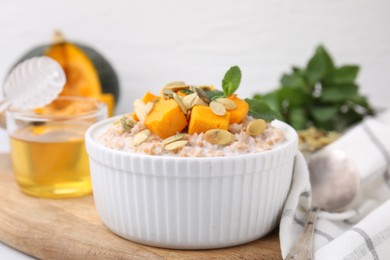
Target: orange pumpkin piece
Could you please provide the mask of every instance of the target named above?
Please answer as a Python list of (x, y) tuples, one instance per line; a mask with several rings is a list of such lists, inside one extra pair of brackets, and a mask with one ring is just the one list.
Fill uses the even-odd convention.
[(71, 96), (80, 96), (99, 97), (102, 91), (97, 73), (92, 62), (80, 48), (73, 44), (65, 42), (61, 42), (50, 47), (44, 54), (56, 60), (64, 70), (67, 77), (67, 81), (60, 95)]
[(161, 98), (155, 105), (151, 112), (146, 116), (144, 124), (151, 132), (155, 134), (164, 139), (171, 136), (176, 134), (177, 132), (181, 132), (188, 124), (186, 117), (181, 110), (178, 105), (174, 100), (170, 99), (166, 100)]
[(102, 88), (97, 70), (92, 61), (82, 49), (74, 44), (68, 42), (63, 39), (61, 35), (55, 35), (58, 37), (57, 42), (45, 50), (44, 55), (45, 55), (54, 59), (59, 63), (64, 70), (67, 79), (64, 87), (59, 96), (81, 96), (92, 97), (106, 103), (109, 116), (113, 115), (115, 103), (114, 96), (110, 93), (103, 93)]
[(230, 117), (229, 122), (230, 124), (237, 123), (241, 123), (243, 119), (247, 116), (249, 110), (249, 106), (247, 102), (246, 101), (239, 98), (234, 94), (230, 96), (229, 95), (228, 99), (233, 100), (236, 104), (236, 108), (231, 110), (227, 110), (230, 112)]
[(153, 94), (148, 91), (143, 97), (142, 100), (145, 104), (149, 102), (154, 102), (156, 99), (160, 99), (160, 97)]
[(215, 128), (227, 130), (229, 123), (230, 113), (228, 112), (223, 116), (219, 116), (214, 114), (208, 106), (203, 106), (197, 105), (192, 108), (191, 117), (188, 130), (188, 134), (200, 133), (205, 132), (211, 129), (217, 129)]
[(107, 94), (103, 93), (98, 97), (98, 100), (106, 104), (107, 106), (108, 115), (113, 115), (114, 111), (115, 103), (114, 96), (110, 93)]
[(180, 90), (176, 92), (178, 96), (183, 97), (187, 95), (187, 94)]
[(132, 111), (131, 115), (134, 120), (138, 122), (139, 120), (134, 111), (133, 113)]

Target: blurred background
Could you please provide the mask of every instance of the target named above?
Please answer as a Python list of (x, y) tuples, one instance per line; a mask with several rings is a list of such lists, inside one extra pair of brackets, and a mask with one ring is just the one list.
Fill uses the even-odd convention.
[[(384, 0), (372, 1), (364, 0), (323, 1), (301, 0), (292, 1), (224, 0), (201, 1), (166, 0), (122, 1), (81, 1), (71, 0), (51, 1), (47, 0), (29, 1), (1, 1), (0, 6), (0, 82), (3, 82), (11, 66), (24, 54), (38, 45), (49, 44), (54, 30), (60, 30), (69, 41), (82, 43), (100, 52), (111, 64), (119, 77), (121, 92), (115, 114), (130, 113), (134, 99), (140, 97), (148, 90), (158, 93), (159, 89), (168, 82), (180, 80), (195, 84), (213, 84), (220, 88), (223, 76), (230, 66), (239, 65), (244, 76), (238, 93), (242, 98), (277, 88), (282, 73), (289, 72), (292, 65), (305, 66), (307, 61), (313, 54), (316, 46), (323, 44), (332, 55), (337, 65), (351, 63), (361, 65), (358, 81), (362, 93), (368, 95), (370, 101), (374, 106), (387, 107), (390, 94), (389, 74), (390, 70), (390, 17), (388, 13), (390, 9), (390, 1)], [(6, 149), (3, 139), (1, 149)]]

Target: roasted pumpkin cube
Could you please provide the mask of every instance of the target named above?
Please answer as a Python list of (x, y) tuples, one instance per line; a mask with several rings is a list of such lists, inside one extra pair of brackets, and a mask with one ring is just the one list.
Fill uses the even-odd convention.
[(249, 106), (247, 102), (246, 101), (239, 98), (234, 94), (228, 97), (228, 98), (236, 103), (236, 108), (231, 110), (227, 110), (230, 112), (230, 117), (229, 122), (230, 124), (237, 123), (241, 123), (243, 119), (247, 116), (249, 110)]
[(188, 130), (189, 134), (200, 133), (205, 132), (211, 129), (221, 129), (228, 130), (230, 114), (228, 111), (225, 115), (221, 116), (214, 114), (208, 106), (203, 106), (197, 105), (192, 108), (191, 117)]
[(155, 134), (164, 139), (182, 131), (188, 124), (186, 117), (178, 105), (175, 101), (171, 99), (167, 100), (161, 98), (155, 105), (151, 112), (146, 116), (144, 124), (151, 132)]
[(148, 91), (143, 97), (142, 100), (145, 104), (149, 102), (154, 102), (156, 100), (160, 99), (160, 97), (155, 95)]

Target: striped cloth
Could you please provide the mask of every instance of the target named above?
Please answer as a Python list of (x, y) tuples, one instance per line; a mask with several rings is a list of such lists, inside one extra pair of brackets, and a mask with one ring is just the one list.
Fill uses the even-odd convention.
[[(315, 259), (321, 260), (326, 259), (334, 260), (341, 259), (390, 259), (390, 121), (390, 110), (374, 118), (368, 118), (347, 132), (338, 140), (325, 148), (343, 150), (354, 163), (359, 172), (361, 183), (361, 187), (358, 194), (352, 203), (342, 212), (335, 213), (325, 212), (319, 213), (315, 231), (314, 241)], [(306, 221), (311, 199), (309, 175), (306, 162), (302, 155), (298, 154), (296, 158), (292, 186), (283, 211), (280, 226), (280, 238), (282, 255), (285, 259), (294, 242), (302, 231)]]

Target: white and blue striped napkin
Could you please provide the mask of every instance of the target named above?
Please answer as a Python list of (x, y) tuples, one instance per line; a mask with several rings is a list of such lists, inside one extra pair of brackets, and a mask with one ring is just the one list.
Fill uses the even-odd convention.
[[(355, 200), (342, 212), (337, 213), (323, 212), (319, 214), (316, 226), (314, 240), (314, 258), (319, 260), (328, 259), (332, 260), (343, 259), (390, 259), (390, 110), (373, 118), (367, 118), (361, 123), (351, 129), (339, 139), (324, 149), (334, 149), (343, 150), (354, 163), (360, 173), (361, 187)], [(280, 237), (282, 256), (285, 258), (302, 230), (306, 221), (311, 197), (309, 175), (306, 162), (302, 155), (298, 154), (296, 158), (293, 180), (290, 192), (284, 208), (280, 225)]]

